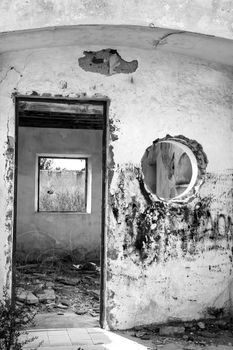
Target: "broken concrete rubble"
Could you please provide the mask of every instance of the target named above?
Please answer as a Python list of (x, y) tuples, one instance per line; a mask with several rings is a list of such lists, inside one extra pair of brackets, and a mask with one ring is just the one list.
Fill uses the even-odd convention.
[(58, 315), (64, 315), (65, 312), (72, 313), (79, 315), (83, 315), (87, 314), (94, 318), (99, 318), (99, 305), (100, 293), (99, 288), (100, 284), (99, 279), (100, 274), (99, 267), (95, 264), (90, 262), (80, 265), (78, 269), (70, 263), (63, 263), (62, 268), (58, 261), (58, 267), (53, 265), (53, 268), (46, 266), (46, 264), (33, 264), (27, 265), (27, 268), (22, 269), (18, 269), (17, 274), (18, 278), (17, 279), (18, 286), (17, 299), (20, 302), (30, 305), (34, 308), (37, 313), (55, 313)]
[(157, 347), (164, 346), (164, 349), (170, 348), (178, 349), (195, 350), (213, 344), (218, 345), (220, 350), (226, 346), (231, 346), (233, 342), (232, 321), (230, 317), (216, 319), (210, 318), (199, 321), (193, 320), (194, 321), (185, 322), (179, 321), (161, 325), (155, 324), (139, 327), (135, 327), (133, 330), (123, 331), (125, 335), (139, 338), (144, 341), (148, 340), (149, 342), (147, 346), (152, 344)]
[(19, 289), (17, 293), (17, 300), (26, 304), (30, 305), (34, 305), (39, 303), (39, 299), (30, 291), (27, 291), (23, 289)]

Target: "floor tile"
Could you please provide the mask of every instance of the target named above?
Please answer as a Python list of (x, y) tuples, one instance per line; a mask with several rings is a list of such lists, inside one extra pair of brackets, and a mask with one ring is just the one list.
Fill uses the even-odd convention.
[(67, 333), (69, 335), (70, 339), (87, 339), (91, 340), (91, 337), (89, 333), (88, 332), (84, 332), (79, 330), (68, 330)]
[(92, 333), (91, 336), (91, 338), (94, 344), (107, 344), (112, 342), (110, 338), (106, 334), (100, 333)]
[(50, 332), (48, 332), (48, 336), (50, 345), (72, 345), (71, 341), (67, 333), (63, 334), (65, 333), (59, 334), (50, 334)]

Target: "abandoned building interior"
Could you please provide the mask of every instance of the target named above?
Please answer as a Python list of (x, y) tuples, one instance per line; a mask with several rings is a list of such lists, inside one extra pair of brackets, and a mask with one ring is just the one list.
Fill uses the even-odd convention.
[(17, 200), (15, 261), (16, 265), (16, 293), (18, 302), (26, 302), (37, 308), (36, 327), (40, 328), (50, 324), (58, 316), (56, 324), (61, 327), (72, 326), (77, 323), (98, 325), (100, 306), (100, 259), (102, 204), (103, 135), (105, 102), (92, 101), (92, 103), (66, 100), (41, 100), (31, 98), (26, 100), (19, 100), (17, 107), (18, 111)]
[[(232, 228), (233, 216), (233, 120), (232, 115), (233, 97), (233, 4), (223, 0), (214, 1), (184, 0), (145, 1), (142, 7), (139, 1), (68, 0), (18, 1), (3, 0), (0, 6), (0, 135), (0, 298), (6, 290), (15, 305), (28, 307), (35, 314), (34, 329), (59, 329), (95, 327), (113, 331), (136, 330), (153, 325), (161, 336), (167, 336), (170, 331), (181, 334), (183, 341), (195, 341), (192, 329), (198, 329), (198, 341), (203, 342), (204, 333), (225, 332), (222, 336), (224, 346), (232, 342), (233, 292), (232, 266), (233, 256)], [(170, 326), (169, 332), (157, 325)]]

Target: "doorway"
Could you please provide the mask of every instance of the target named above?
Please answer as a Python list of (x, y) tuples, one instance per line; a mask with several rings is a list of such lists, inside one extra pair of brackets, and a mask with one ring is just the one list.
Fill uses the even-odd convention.
[(107, 173), (106, 169), (107, 147), (107, 118), (108, 100), (82, 100), (63, 98), (45, 98), (37, 96), (16, 96), (16, 155), (15, 204), (14, 246), (13, 261), (14, 265), (13, 282), (14, 297), (17, 304), (26, 304), (35, 314), (35, 328), (62, 328), (104, 326), (105, 320), (105, 304), (106, 256), (105, 237)]

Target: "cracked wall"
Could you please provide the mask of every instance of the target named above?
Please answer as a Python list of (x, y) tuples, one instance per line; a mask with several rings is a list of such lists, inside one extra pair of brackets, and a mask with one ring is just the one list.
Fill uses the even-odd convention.
[[(202, 317), (207, 307), (212, 306), (230, 308), (230, 286), (232, 279), (232, 183), (233, 157), (230, 146), (233, 140), (232, 125), (233, 68), (174, 54), (155, 51), (150, 56), (147, 50), (117, 48), (120, 55), (130, 61), (137, 59), (139, 63), (138, 69), (133, 73), (108, 76), (86, 72), (77, 63), (84, 51), (100, 51), (103, 47), (71, 47), (31, 50), (3, 54), (0, 58), (0, 116), (1, 120), (0, 155), (1, 164), (8, 164), (12, 168), (5, 153), (8, 136), (14, 136), (14, 105), (11, 97), (12, 93), (30, 94), (34, 92), (73, 97), (99, 97), (108, 96), (111, 101), (109, 110), (110, 124), (110, 141), (108, 157), (108, 165), (109, 173), (107, 255), (107, 321), (110, 328), (129, 328), (136, 325), (154, 322), (165, 322), (171, 318), (189, 319)], [(170, 205), (155, 201), (148, 193), (144, 185), (141, 169), (141, 159), (146, 149), (156, 138), (163, 138), (166, 134), (175, 135), (183, 135), (200, 143), (209, 160), (204, 181), (197, 196), (190, 202), (183, 205)], [(6, 226), (6, 216), (0, 218), (0, 246), (2, 252), (11, 247), (12, 234), (8, 237), (12, 230), (12, 214), (7, 208), (12, 209), (12, 179), (5, 167), (0, 167), (0, 209), (7, 214), (10, 225)], [(0, 281), (1, 285), (10, 270), (10, 265), (6, 265), (6, 256), (2, 253), (1, 258)], [(13, 66), (16, 70), (8, 70)]]

